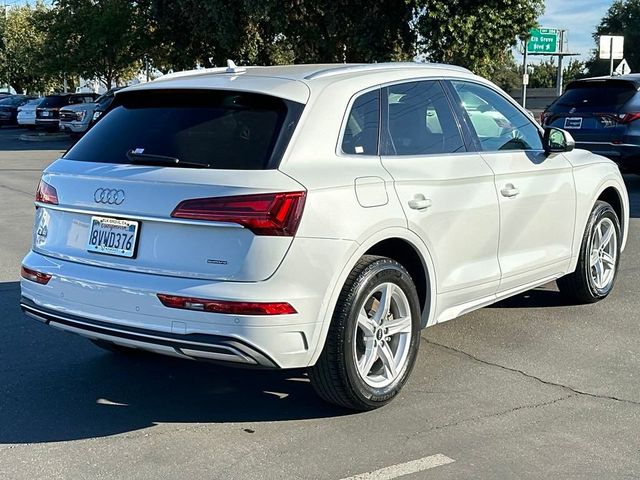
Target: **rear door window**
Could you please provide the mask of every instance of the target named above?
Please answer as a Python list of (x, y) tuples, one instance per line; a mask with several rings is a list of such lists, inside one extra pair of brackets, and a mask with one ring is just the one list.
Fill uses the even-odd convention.
[(377, 155), (378, 151), (379, 125), (380, 114), (379, 89), (362, 94), (354, 102), (348, 117), (342, 143), (342, 151), (347, 154), (373, 155)]
[(300, 116), (303, 105), (267, 95), (232, 91), (188, 91), (143, 90), (122, 93), (115, 98), (114, 104), (105, 117), (65, 154), (64, 159), (105, 163), (154, 164), (160, 166), (250, 170), (276, 168)]
[(440, 82), (435, 80), (404, 83), (383, 88), (383, 97), (385, 101), (383, 111), (384, 118), (381, 149), (383, 155), (427, 155), (463, 152), (465, 148), (461, 133), (444, 90)]

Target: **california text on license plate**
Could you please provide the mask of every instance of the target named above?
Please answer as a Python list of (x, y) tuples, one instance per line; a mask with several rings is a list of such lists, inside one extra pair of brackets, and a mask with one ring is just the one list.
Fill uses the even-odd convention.
[(139, 222), (113, 218), (92, 216), (87, 247), (87, 251), (98, 253), (126, 257), (130, 258), (134, 257), (137, 241)]

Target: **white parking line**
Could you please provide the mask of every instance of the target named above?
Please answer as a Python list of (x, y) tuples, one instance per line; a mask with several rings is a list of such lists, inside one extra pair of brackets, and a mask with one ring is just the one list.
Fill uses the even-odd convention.
[(384, 468), (374, 471), (344, 478), (341, 480), (391, 480), (406, 475), (430, 469), (451, 463), (456, 461), (446, 456), (441, 454), (437, 454), (416, 460)]

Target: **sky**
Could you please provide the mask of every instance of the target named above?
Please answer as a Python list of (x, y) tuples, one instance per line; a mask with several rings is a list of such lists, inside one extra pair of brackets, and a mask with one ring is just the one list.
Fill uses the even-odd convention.
[[(592, 35), (596, 27), (611, 5), (613, 0), (545, 0), (545, 12), (538, 20), (540, 27), (564, 29), (568, 31), (568, 46), (571, 53), (578, 53), (582, 55), (573, 58), (586, 62), (595, 46)], [(536, 57), (541, 60), (550, 57)]]

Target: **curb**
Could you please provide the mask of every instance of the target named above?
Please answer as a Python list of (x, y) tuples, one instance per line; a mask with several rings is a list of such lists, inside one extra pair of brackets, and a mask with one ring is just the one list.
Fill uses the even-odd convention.
[(19, 140), (29, 142), (45, 142), (66, 140), (70, 140), (70, 136), (68, 134), (58, 133), (37, 133), (35, 134), (23, 134), (19, 136)]

